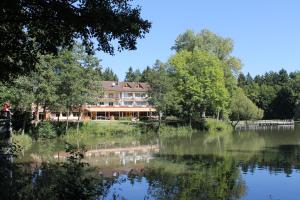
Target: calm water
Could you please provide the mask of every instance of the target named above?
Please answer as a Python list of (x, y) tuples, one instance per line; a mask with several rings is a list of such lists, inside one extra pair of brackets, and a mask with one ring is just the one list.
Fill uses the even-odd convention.
[[(84, 159), (92, 166), (92, 171), (73, 175), (79, 177), (91, 173), (93, 177), (101, 176), (101, 195), (97, 195), (99, 199), (207, 199), (280, 200), (295, 200), (300, 199), (300, 129), (299, 125), (293, 129), (279, 130), (275, 129), (271, 130), (220, 134), (195, 134), (191, 136), (173, 137), (154, 137), (133, 142), (131, 147), (116, 144), (108, 147), (98, 146), (91, 146), (92, 151), (87, 151), (91, 153)], [(64, 154), (60, 151), (64, 147), (60, 142), (43, 144), (35, 144), (18, 162), (28, 164), (37, 176), (45, 177), (47, 170), (40, 164), (42, 160), (50, 160), (54, 161), (64, 159)], [(48, 179), (41, 179), (46, 183), (52, 178)], [(56, 173), (55, 167), (50, 170)], [(74, 183), (79, 180), (72, 179)], [(54, 187), (58, 187), (55, 182)]]

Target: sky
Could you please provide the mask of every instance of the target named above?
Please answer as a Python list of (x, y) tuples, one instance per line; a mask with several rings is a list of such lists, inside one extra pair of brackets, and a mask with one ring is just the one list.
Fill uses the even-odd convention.
[(137, 40), (137, 50), (117, 52), (112, 56), (99, 52), (95, 55), (101, 60), (102, 68), (111, 67), (118, 76), (120, 80), (124, 80), (125, 74), (129, 67), (142, 70), (148, 66), (152, 66), (157, 59), (166, 62), (170, 56), (176, 53), (171, 49), (177, 36), (189, 29), (199, 33), (203, 29), (207, 29), (223, 37), (230, 37), (234, 42), (234, 50), (232, 55), (241, 59), (243, 64), (242, 72), (253, 75), (262, 74), (268, 71), (278, 71), (283, 68), (290, 72), (300, 69), (300, 0), (134, 0), (133, 4), (137, 4), (142, 7), (141, 14), (142, 18), (146, 19), (152, 22), (152, 27), (144, 39)]

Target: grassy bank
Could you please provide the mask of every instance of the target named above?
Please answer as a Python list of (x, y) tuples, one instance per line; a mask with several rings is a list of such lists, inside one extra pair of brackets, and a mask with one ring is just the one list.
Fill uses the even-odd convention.
[[(197, 129), (182, 123), (177, 123), (173, 121), (172, 124), (164, 123), (158, 128), (158, 122), (141, 122), (133, 123), (129, 121), (122, 120), (118, 121), (102, 121), (83, 123), (80, 124), (79, 131), (77, 131), (76, 126), (70, 125), (68, 130), (65, 133), (65, 124), (59, 123), (42, 122), (34, 129), (35, 133), (33, 137), (39, 140), (59, 138), (68, 143), (78, 145), (87, 145), (98, 148), (99, 146), (103, 145), (107, 147), (116, 145), (123, 146), (134, 144), (147, 143), (153, 138), (157, 138), (157, 136), (164, 138), (180, 136), (187, 136), (195, 133), (202, 132), (218, 133), (221, 132), (231, 132), (232, 128), (230, 124), (223, 121), (208, 118), (205, 121), (197, 122)], [(18, 145), (24, 147), (23, 149), (28, 149), (28, 147), (32, 142), (31, 138), (27, 135), (13, 135), (14, 139)]]
[(121, 146), (131, 144), (138, 140), (141, 134), (141, 131), (138, 125), (130, 122), (120, 121), (103, 121), (99, 122), (91, 122), (83, 124), (79, 129), (78, 133), (76, 128), (70, 128), (64, 136), (62, 136), (63, 140), (67, 142), (67, 143), (83, 145), (92, 145), (90, 146), (103, 145), (108, 146), (117, 144)]

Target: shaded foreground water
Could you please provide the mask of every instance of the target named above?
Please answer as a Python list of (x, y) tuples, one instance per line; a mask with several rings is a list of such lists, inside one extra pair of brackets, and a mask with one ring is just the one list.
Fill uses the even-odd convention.
[[(42, 199), (171, 199), (237, 199), (296, 200), (300, 198), (300, 129), (299, 125), (292, 129), (279, 129), (233, 133), (225, 133), (219, 134), (215, 133), (203, 134), (203, 133), (177, 137), (162, 137), (154, 136), (143, 138), (138, 141), (132, 141), (130, 146), (117, 143), (109, 145), (103, 144), (88, 146), (88, 151), (83, 161), (89, 163), (88, 167), (74, 160), (69, 161), (64, 164), (54, 164), (55, 162), (65, 160), (67, 155), (62, 151), (64, 146), (61, 142), (43, 143), (35, 143), (30, 151), (24, 152), (24, 157), (20, 157), (14, 162), (19, 164), (17, 169), (13, 170), (12, 180), (6, 182), (5, 186), (0, 189), (6, 198), (12, 197), (3, 190), (10, 185), (10, 192), (18, 193), (13, 199), (31, 199), (35, 198)], [(93, 144), (98, 140), (95, 138)]]

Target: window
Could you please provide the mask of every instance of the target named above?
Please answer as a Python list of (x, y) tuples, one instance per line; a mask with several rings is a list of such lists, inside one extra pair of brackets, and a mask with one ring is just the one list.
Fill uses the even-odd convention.
[(126, 101), (125, 100), (124, 105), (127, 106), (133, 105), (133, 102), (131, 101)]
[(141, 98), (139, 97), (141, 97), (141, 93), (135, 93), (135, 97)]
[(114, 97), (113, 93), (109, 93), (109, 98), (113, 98)]
[(79, 112), (73, 112), (73, 116), (76, 117), (78, 117), (79, 116)]
[(104, 102), (99, 102), (98, 101), (97, 106), (102, 105), (104, 105)]
[(109, 102), (109, 106), (113, 106), (113, 102)]
[(147, 104), (147, 102), (143, 101), (140, 101), (136, 102), (136, 105), (139, 106), (143, 106)]
[(124, 93), (124, 98), (132, 98), (133, 97), (133, 93)]

